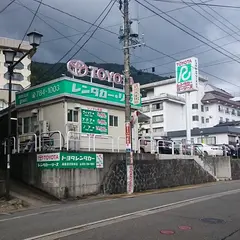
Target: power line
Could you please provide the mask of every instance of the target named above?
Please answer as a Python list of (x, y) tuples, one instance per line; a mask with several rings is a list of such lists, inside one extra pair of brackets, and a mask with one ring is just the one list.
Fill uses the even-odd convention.
[[(45, 15), (41, 13), (37, 13), (52, 20), (62, 25), (72, 29), (76, 31), (82, 33), (80, 34), (85, 34), (77, 29), (64, 23), (49, 16)], [(65, 38), (73, 42), (73, 41), (68, 38), (71, 37), (79, 35), (79, 34), (69, 35), (71, 36), (66, 36), (61, 33), (57, 30), (57, 31), (62, 37), (49, 40), (43, 41), (42, 44), (48, 42), (50, 42), (54, 40), (65, 39)], [(93, 39), (104, 44), (113, 48), (121, 52), (122, 52), (122, 49), (105, 42), (98, 38), (92, 36), (92, 40)], [(106, 63), (108, 63), (97, 56), (85, 49), (82, 49), (87, 52), (91, 55), (94, 56), (104, 62)], [(33, 12), (33, 10), (27, 7), (21, 3), (20, 5), (26, 8), (30, 11)], [(144, 59), (143, 57), (137, 56), (137, 55), (132, 53), (132, 55), (140, 59)], [(44, 21), (48, 26), (49, 24), (45, 22), (47, 21)], [(149, 62), (155, 64), (151, 61), (149, 61)], [(43, 21), (43, 20), (41, 17), (40, 19)], [(89, 33), (91, 32), (90, 30)], [(18, 4), (17, 2), (16, 4)], [(88, 35), (87, 33), (86, 35)]]
[[(54, 27), (48, 23), (43, 19), (36, 14), (36, 17), (40, 19), (42, 21), (52, 29), (56, 31), (59, 34), (70, 41), (71, 42), (75, 44), (76, 43), (69, 38), (63, 34), (58, 30)], [(83, 50), (87, 52), (89, 54), (93, 56), (103, 62), (107, 63), (106, 61), (94, 54), (83, 48)], [(25, 8), (29, 11), (34, 14), (34, 10), (33, 12), (32, 9), (29, 8), (18, 0), (18, 1), (20, 5), (21, 6)]]
[(161, 18), (168, 22), (172, 25), (186, 33), (196, 39), (204, 43), (208, 46), (212, 48), (216, 51), (220, 53), (225, 56), (226, 56), (239, 63), (240, 63), (240, 61), (236, 59), (235, 59), (231, 56), (227, 55), (226, 53), (222, 52), (217, 48), (219, 48), (234, 56), (235, 57), (239, 58), (230, 52), (222, 48), (218, 45), (212, 42), (208, 39), (203, 36), (190, 28), (184, 24), (183, 24), (179, 21), (171, 17), (170, 15), (166, 14), (161, 10), (155, 6), (150, 3), (146, 0), (144, 1), (146, 2), (150, 5), (157, 9), (161, 12), (168, 16), (168, 17), (172, 19), (178, 23), (186, 28), (187, 28), (202, 38), (205, 39), (215, 45), (217, 47), (212, 46), (207, 42), (204, 41), (198, 37), (179, 26), (175, 23), (174, 23), (165, 17), (162, 16), (158, 13), (142, 3), (137, 0), (134, 0), (144, 7), (150, 11), (154, 13), (160, 17)]
[[(240, 86), (233, 83), (224, 79), (213, 74), (207, 72), (201, 69), (200, 69), (202, 73), (206, 74), (217, 79), (222, 80), (220, 81), (228, 83), (234, 86), (240, 87)], [(150, 49), (161, 54), (162, 54), (164, 53), (154, 48), (150, 47), (149, 47)], [(170, 58), (174, 60), (175, 62), (179, 60), (180, 59), (177, 59), (171, 56), (169, 56)], [(176, 72), (172, 72), (170, 73), (174, 73)], [(164, 74), (166, 74), (165, 72)], [(166, 55), (168, 56), (167, 54)]]
[(18, 52), (19, 48), (20, 50), (21, 45), (29, 30), (32, 25), (32, 24), (35, 19), (36, 15), (39, 10), (42, 3), (42, 0), (41, 0), (35, 12), (35, 14), (34, 14), (32, 19), (23, 37), (18, 47), (17, 52)]
[[(233, 27), (237, 29), (239, 32), (240, 30), (240, 28), (234, 24), (232, 23), (226, 18), (220, 14), (215, 10), (214, 11), (213, 7), (209, 6), (207, 6), (211, 11), (212, 9), (212, 11), (223, 19)], [(205, 3), (201, 0), (199, 1), (202, 3)], [(225, 25), (223, 21), (222, 23), (224, 25)], [(207, 13), (210, 14), (212, 16), (209, 12)], [(203, 9), (202, 6), (201, 9)]]
[(164, 2), (178, 4), (187, 4), (185, 3), (195, 6), (199, 6), (197, 5), (205, 6), (209, 6), (221, 8), (237, 9), (240, 9), (240, 6), (228, 5), (214, 4), (198, 3), (194, 2), (196, 3), (187, 2), (183, 3), (183, 2), (168, 0), (154, 0), (152, 1), (160, 2)]
[[(68, 61), (69, 61), (78, 54), (80, 50), (84, 47), (95, 33), (100, 27), (100, 26), (102, 23), (106, 18), (112, 9), (116, 1), (116, 0), (113, 1), (111, 0), (110, 1), (99, 16), (86, 32), (87, 33), (91, 28), (101, 17), (107, 8), (110, 6), (109, 10), (107, 12), (103, 18), (92, 33), (79, 49), (76, 51)], [(68, 54), (85, 35), (84, 34), (71, 49), (65, 54), (64, 55), (57, 63), (58, 63)], [(57, 72), (63, 67), (61, 66), (51, 75), (53, 75)], [(54, 66), (47, 71), (48, 73)], [(43, 74), (43, 75), (44, 76), (46, 73)], [(111, 4), (112, 2), (112, 6)]]
[[(160, 64), (153, 66), (154, 68), (159, 67), (170, 64), (176, 62), (174, 61), (168, 61), (170, 62)], [(214, 49), (209, 49), (205, 50), (195, 54), (193, 55), (197, 56), (204, 53), (212, 51)], [(192, 50), (198, 48), (196, 47), (193, 48), (188, 50), (183, 50), (183, 51), (172, 54), (170, 55), (173, 56), (183, 52)], [(220, 46), (226, 46), (231, 44), (237, 42), (236, 40), (222, 45)], [(140, 69), (142, 70), (144, 70), (142, 71), (150, 69), (153, 67), (149, 67), (149, 68)], [(186, 56), (188, 57), (184, 57), (187, 58), (192, 56)], [(163, 58), (165, 57), (160, 57)], [(228, 60), (231, 61), (233, 60)]]
[(9, 6), (15, 2), (15, 0), (13, 0), (8, 4), (1, 10), (0, 9), (0, 14), (6, 10)]
[[(45, 3), (44, 2), (41, 4), (51, 9), (71, 17), (81, 21), (92, 26), (98, 27), (98, 28), (107, 32), (114, 34), (118, 36), (118, 33), (116, 33), (105, 28), (100, 26), (100, 27), (94, 23), (94, 24), (88, 21), (76, 16), (76, 15), (71, 14), (67, 12), (53, 6)], [(34, 0), (32, 1), (39, 2), (40, 2), (40, 0)]]
[[(44, 6), (61, 13), (76, 19), (85, 23), (91, 25), (92, 23), (88, 21), (78, 17), (77, 16), (62, 10), (51, 5), (50, 4), (42, 3)], [(113, 25), (105, 27), (98, 27), (101, 29), (108, 32), (113, 34), (118, 35), (118, 33), (116, 33), (105, 28), (107, 28), (117, 26), (122, 24), (116, 24), (114, 25)], [(168, 13), (169, 13), (180, 10), (187, 8), (188, 8), (188, 6), (184, 6), (182, 7), (178, 7), (180, 8), (172, 9), (165, 12)], [(141, 20), (156, 16), (156, 14), (154, 14), (152, 15), (140, 18), (139, 20)], [(204, 3), (210, 2), (215, 0), (206, 0), (208, 1), (204, 1)], [(39, 3), (40, 3), (40, 0), (32, 0)], [(94, 26), (96, 26), (95, 24)]]
[[(199, 11), (192, 6), (191, 6), (187, 3), (186, 3), (188, 7), (189, 6), (193, 11), (197, 12), (200, 15), (205, 19), (207, 20), (214, 25), (220, 29), (224, 32), (228, 34), (229, 34), (225, 29), (218, 25), (214, 22)], [(229, 30), (232, 32), (233, 30), (229, 28), (226, 24), (223, 23), (213, 15), (206, 11), (203, 7), (199, 5), (198, 7), (204, 11), (204, 12), (208, 14), (216, 20), (222, 24)], [(232, 36), (234, 39), (240, 41), (234, 36)], [(185, 2), (184, 0), (181, 0), (184, 4)], [(193, 3), (196, 3), (192, 0), (190, 1)]]

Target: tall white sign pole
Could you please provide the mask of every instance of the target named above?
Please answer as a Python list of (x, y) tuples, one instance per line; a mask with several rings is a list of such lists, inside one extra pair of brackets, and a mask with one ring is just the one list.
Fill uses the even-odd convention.
[(199, 76), (198, 69), (198, 59), (194, 57), (186, 59), (182, 60), (181, 60), (175, 63), (176, 75), (177, 94), (181, 94), (185, 93), (186, 105), (186, 142), (187, 144), (191, 144), (191, 123), (192, 119), (191, 112), (191, 104), (190, 93), (194, 91), (198, 91)]
[(191, 108), (190, 92), (186, 92), (188, 93), (185, 93), (186, 105), (186, 141), (187, 139), (186, 143), (188, 144), (191, 144), (191, 110), (190, 106)]

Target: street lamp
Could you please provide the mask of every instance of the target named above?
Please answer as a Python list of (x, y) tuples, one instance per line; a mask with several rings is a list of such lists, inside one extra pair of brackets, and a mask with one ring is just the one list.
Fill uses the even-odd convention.
[(16, 55), (16, 51), (9, 49), (4, 50), (3, 53), (5, 56), (5, 61), (8, 65), (9, 82), (8, 95), (8, 138), (7, 151), (7, 155), (6, 184), (6, 197), (8, 201), (10, 198), (10, 170), (11, 150), (11, 104), (12, 100), (11, 96), (12, 90), (12, 78), (14, 69), (17, 64), (21, 62), (24, 58), (30, 54), (34, 54), (35, 53), (37, 48), (40, 44), (41, 43), (41, 39), (43, 35), (35, 31), (34, 31), (27, 34), (28, 38), (29, 38), (29, 42), (32, 47), (32, 48), (25, 53), (19, 60), (15, 62), (14, 59)]

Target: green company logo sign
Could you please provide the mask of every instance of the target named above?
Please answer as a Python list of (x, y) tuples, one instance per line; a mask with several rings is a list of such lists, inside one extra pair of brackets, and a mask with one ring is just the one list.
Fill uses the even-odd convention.
[(198, 90), (198, 59), (193, 57), (192, 58), (186, 59), (176, 62), (175, 66), (176, 70), (176, 79), (177, 91), (178, 93), (182, 93), (194, 91)]
[(91, 153), (75, 153), (63, 152), (60, 152), (56, 153), (37, 154), (37, 167), (43, 169), (71, 169), (84, 168), (88, 169), (103, 168), (103, 154)]
[[(70, 80), (63, 79), (58, 81), (47, 84), (46, 85), (31, 89), (18, 93), (16, 93), (16, 104), (17, 106), (21, 105), (32, 104), (46, 100), (58, 97), (60, 95), (64, 95), (73, 96), (92, 101), (107, 103), (123, 106), (125, 105), (125, 93), (122, 91), (115, 88), (109, 88), (102, 86), (98, 84), (93, 84), (82, 81)], [(141, 103), (137, 105), (132, 104), (132, 107), (136, 107), (137, 108), (141, 107)], [(130, 102), (132, 103), (132, 98)]]

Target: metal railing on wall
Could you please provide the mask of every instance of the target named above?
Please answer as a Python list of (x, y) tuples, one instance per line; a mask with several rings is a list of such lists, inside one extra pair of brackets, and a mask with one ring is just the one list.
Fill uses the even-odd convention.
[(60, 150), (63, 148), (62, 133), (59, 131), (51, 131), (47, 132), (44, 132), (40, 134), (39, 133), (38, 140), (39, 146), (38, 151), (51, 151)]
[(37, 139), (37, 135), (34, 133), (30, 133), (28, 134), (24, 134), (19, 136), (17, 140), (17, 151), (18, 153), (27, 152), (37, 152), (38, 146)]
[[(65, 149), (68, 151), (100, 151), (121, 152), (125, 152), (126, 144), (125, 140), (125, 136), (114, 137), (110, 135), (96, 134), (89, 134), (78, 132), (72, 131), (68, 131), (65, 139), (60, 131), (52, 131), (43, 133), (37, 136), (35, 133), (24, 134), (19, 136), (18, 139), (12, 136), (12, 152), (15, 153), (30, 152), (55, 151), (59, 151)], [(132, 148), (134, 152), (143, 152), (161, 154), (195, 155), (201, 156), (204, 154), (193, 144), (186, 144), (174, 142), (165, 139), (153, 140), (142, 138), (137, 139), (132, 138)], [(7, 142), (6, 139), (3, 143), (4, 154), (6, 154)]]

